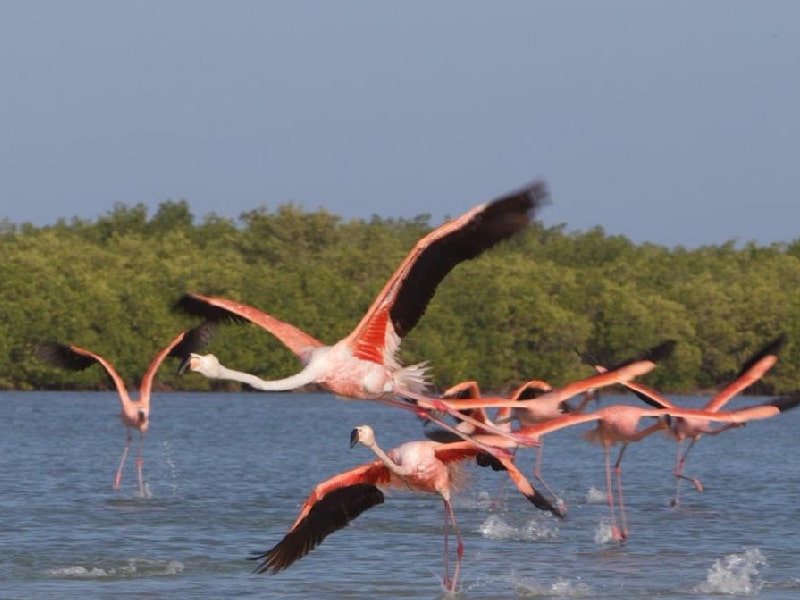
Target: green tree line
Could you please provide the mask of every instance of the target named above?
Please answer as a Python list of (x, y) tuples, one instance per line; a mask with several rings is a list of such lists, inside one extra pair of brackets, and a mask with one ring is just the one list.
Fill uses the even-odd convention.
[[(185, 291), (222, 296), (248, 303), (302, 328), (321, 340), (332, 344), (355, 326), (386, 280), (418, 239), (434, 227), (426, 214), (410, 220), (378, 218), (346, 221), (323, 210), (310, 212), (292, 203), (245, 212), (236, 222), (212, 214), (196, 220), (187, 201), (165, 201), (151, 217), (145, 205), (118, 205), (95, 221), (75, 219), (41, 227), (0, 221), (0, 389), (96, 388), (109, 386), (97, 367), (78, 374), (45, 366), (32, 357), (32, 343), (43, 339), (76, 344), (105, 356), (133, 386), (157, 351), (178, 333), (198, 321), (174, 310), (174, 302)], [(460, 265), (441, 283), (424, 317), (402, 344), (402, 362), (428, 361), (438, 390), (464, 379), (476, 379), (484, 389), (503, 392), (528, 379), (546, 379), (556, 386), (591, 373), (574, 352), (577, 348), (612, 363), (668, 338), (679, 342), (674, 355), (645, 379), (649, 384), (668, 393), (703, 391), (731, 378), (745, 359), (777, 334), (786, 332), (789, 340), (776, 367), (753, 390), (759, 393), (780, 393), (797, 388), (800, 374), (800, 240), (763, 246), (734, 242), (691, 249), (633, 243), (624, 236), (609, 236), (602, 228), (570, 233), (564, 226), (546, 227), (538, 224), (475, 260)], [(222, 325), (208, 348), (227, 365), (272, 379), (295, 372), (297, 359), (270, 335), (252, 325)], [(157, 378), (161, 389), (236, 388), (197, 376), (176, 376), (174, 362), (165, 365)]]

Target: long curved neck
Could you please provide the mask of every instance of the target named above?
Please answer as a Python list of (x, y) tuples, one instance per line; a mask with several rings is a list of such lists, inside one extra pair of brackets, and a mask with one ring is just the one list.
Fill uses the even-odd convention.
[(247, 384), (256, 389), (264, 391), (286, 391), (293, 390), (313, 382), (315, 380), (314, 373), (307, 368), (294, 375), (278, 380), (263, 380), (255, 375), (234, 370), (221, 365), (217, 373), (215, 373), (215, 378), (235, 381)]
[(378, 446), (376, 442), (374, 442), (366, 447), (370, 448), (387, 468), (391, 472), (400, 477), (406, 476), (411, 472), (407, 469), (404, 469), (403, 466), (396, 463)]

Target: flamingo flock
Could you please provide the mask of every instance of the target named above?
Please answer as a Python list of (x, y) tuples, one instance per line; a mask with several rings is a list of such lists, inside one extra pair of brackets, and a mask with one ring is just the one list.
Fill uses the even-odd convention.
[[(253, 552), (256, 573), (279, 573), (310, 553), (328, 537), (385, 500), (384, 490), (407, 490), (439, 495), (443, 504), (443, 588), (457, 592), (464, 547), (452, 503), (452, 496), (465, 488), (471, 463), (501, 472), (534, 507), (558, 519), (568, 518), (566, 504), (543, 479), (541, 472), (543, 441), (546, 434), (584, 424), (595, 425), (582, 436), (603, 448), (606, 491), (613, 540), (623, 544), (629, 537), (622, 485), (622, 458), (629, 445), (664, 431), (679, 443), (674, 473), (678, 485), (671, 505), (678, 506), (681, 480), (690, 480), (698, 492), (705, 490), (699, 478), (683, 474), (689, 452), (703, 434), (716, 435), (753, 421), (774, 417), (800, 404), (800, 391), (735, 410), (723, 410), (730, 399), (758, 381), (775, 364), (786, 337), (778, 337), (760, 349), (702, 409), (687, 409), (664, 398), (659, 392), (637, 381), (670, 356), (677, 342), (664, 341), (627, 360), (608, 367), (584, 355), (594, 372), (581, 379), (554, 386), (536, 378), (516, 387), (508, 397), (484, 396), (476, 381), (464, 381), (436, 395), (427, 362), (403, 366), (397, 357), (402, 340), (416, 327), (441, 282), (458, 264), (476, 258), (526, 229), (550, 197), (543, 181), (538, 181), (469, 210), (420, 239), (385, 284), (352, 332), (329, 346), (290, 323), (237, 300), (188, 291), (175, 301), (175, 308), (203, 322), (174, 336), (154, 357), (141, 380), (138, 400), (132, 399), (113, 365), (100, 355), (73, 344), (42, 342), (36, 345), (36, 357), (52, 366), (80, 371), (98, 363), (113, 382), (121, 402), (120, 418), (126, 429), (126, 441), (112, 487), (118, 491), (134, 430), (139, 432), (137, 471), (140, 496), (146, 497), (142, 466), (144, 437), (150, 424), (151, 393), (155, 376), (167, 357), (178, 358), (178, 372), (242, 383), (264, 392), (284, 392), (314, 384), (340, 397), (377, 402), (409, 412), (437, 427), (420, 433), (428, 439), (410, 440), (387, 452), (378, 445), (373, 427), (363, 423), (352, 430), (350, 445), (362, 444), (377, 458), (337, 474), (313, 486), (288, 532), (268, 550)], [(219, 323), (253, 324), (277, 338), (300, 362), (300, 370), (287, 377), (272, 380), (224, 366), (215, 354), (201, 354)], [(591, 401), (602, 402), (597, 391), (608, 386), (622, 386), (644, 402), (645, 406), (614, 404), (590, 408)], [(546, 493), (533, 486), (518, 463), (517, 450), (530, 447), (538, 449), (531, 475)], [(451, 570), (450, 530), (455, 535), (455, 560)], [(612, 464), (611, 447), (621, 446)], [(682, 453), (680, 444), (689, 439), (689, 447)]]

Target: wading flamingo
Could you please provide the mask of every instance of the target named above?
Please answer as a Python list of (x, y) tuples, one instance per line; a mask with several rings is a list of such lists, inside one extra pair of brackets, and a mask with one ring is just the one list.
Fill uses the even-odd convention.
[[(655, 409), (624, 405), (607, 406), (590, 413), (567, 415), (531, 426), (520, 428), (517, 432), (525, 435), (540, 436), (570, 426), (597, 421), (596, 428), (583, 433), (588, 442), (601, 444), (604, 450), (607, 499), (610, 508), (612, 537), (618, 541), (624, 541), (628, 535), (624, 504), (621, 475), (621, 460), (629, 443), (641, 440), (653, 433), (668, 427), (667, 421), (676, 418), (692, 419), (708, 422), (712, 421), (742, 425), (748, 421), (773, 417), (800, 404), (800, 390), (790, 395), (777, 398), (763, 404), (725, 412), (711, 412), (699, 409), (689, 409), (676, 407)], [(618, 443), (622, 445), (614, 466), (621, 529), (617, 527), (611, 473), (610, 448)], [(476, 440), (488, 445), (510, 448), (513, 441), (494, 434), (477, 434)], [(655, 424), (638, 429), (639, 420), (649, 417), (658, 418)]]
[[(255, 569), (255, 573), (276, 572), (283, 570), (310, 552), (329, 535), (342, 528), (365, 511), (384, 502), (382, 487), (440, 494), (444, 505), (444, 586), (450, 591), (455, 591), (463, 552), (463, 544), (451, 503), (451, 494), (463, 489), (468, 481), (464, 471), (465, 462), (484, 452), (473, 443), (464, 441), (444, 444), (432, 441), (409, 441), (386, 453), (378, 446), (372, 427), (362, 424), (351, 431), (351, 448), (359, 442), (374, 451), (378, 459), (339, 474), (317, 485), (301, 508), (299, 516), (283, 539), (269, 550), (252, 558), (261, 561)], [(548, 502), (526, 482), (508, 457), (502, 461), (512, 479), (526, 498), (539, 508), (549, 506)], [(452, 578), (449, 570), (448, 537), (451, 523), (457, 539), (457, 556)]]
[(123, 469), (132, 439), (132, 430), (137, 429), (140, 433), (138, 455), (136, 463), (140, 496), (145, 497), (142, 467), (143, 463), (143, 443), (150, 421), (150, 397), (154, 378), (162, 362), (168, 357), (176, 357), (183, 360), (192, 352), (203, 348), (213, 336), (213, 324), (206, 322), (194, 328), (181, 332), (165, 347), (158, 352), (145, 371), (139, 386), (139, 396), (137, 400), (131, 398), (123, 380), (113, 365), (101, 356), (75, 345), (68, 345), (52, 342), (45, 342), (37, 344), (35, 352), (39, 359), (51, 365), (77, 371), (85, 369), (97, 363), (103, 367), (116, 389), (121, 402), (121, 412), (119, 416), (126, 429), (126, 441), (120, 462), (115, 475), (113, 489), (119, 489)]
[[(715, 435), (733, 428), (740, 427), (742, 423), (727, 423), (720, 425), (714, 425), (706, 420), (676, 417), (670, 419), (667, 431), (671, 437), (677, 441), (677, 449), (674, 473), (676, 480), (675, 496), (669, 503), (673, 506), (678, 506), (681, 480), (685, 479), (692, 482), (695, 488), (702, 492), (704, 488), (699, 478), (685, 475), (683, 470), (690, 451), (703, 434)], [(787, 340), (785, 335), (780, 335), (768, 343), (744, 363), (736, 376), (705, 404), (703, 410), (710, 412), (718, 412), (734, 397), (761, 379), (777, 361), (779, 352)], [(624, 385), (650, 406), (657, 408), (674, 408), (675, 405), (651, 388), (635, 382), (626, 382)], [(691, 440), (685, 452), (681, 453), (683, 441)]]

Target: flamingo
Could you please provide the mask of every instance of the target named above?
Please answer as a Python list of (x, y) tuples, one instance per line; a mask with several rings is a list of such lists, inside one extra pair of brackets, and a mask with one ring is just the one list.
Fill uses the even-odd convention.
[[(559, 417), (565, 414), (583, 412), (588, 404), (595, 395), (595, 390), (591, 388), (583, 392), (583, 398), (577, 406), (573, 407), (566, 401), (557, 396), (552, 396), (542, 401), (526, 403), (526, 406), (513, 408), (506, 406), (498, 408), (493, 420), (497, 425), (506, 425), (510, 429), (512, 420), (516, 420), (522, 428)], [(513, 400), (531, 400), (539, 398), (544, 394), (553, 390), (551, 384), (540, 380), (531, 380), (517, 387), (508, 397)], [(475, 381), (465, 381), (451, 387), (442, 394), (443, 399), (475, 399), (481, 397), (479, 386)], [(554, 497), (564, 513), (567, 507), (540, 474), (543, 448), (543, 439), (539, 439), (537, 444), (524, 444), (536, 446), (536, 457), (533, 470), (534, 478)], [(487, 422), (488, 418), (484, 407), (467, 408), (462, 411), (470, 411), (471, 416), (481, 422)], [(450, 432), (438, 430), (427, 433), (428, 437), (440, 441), (451, 441)], [(485, 428), (476, 428), (462, 422), (456, 427), (471, 433), (487, 433)], [(511, 451), (516, 453), (517, 447)]]
[[(629, 443), (639, 441), (656, 432), (668, 427), (667, 419), (682, 418), (708, 422), (713, 421), (741, 425), (749, 421), (773, 417), (800, 404), (800, 390), (789, 395), (776, 398), (762, 404), (726, 412), (713, 412), (699, 409), (671, 408), (646, 408), (637, 406), (619, 405), (606, 406), (589, 413), (565, 415), (542, 423), (520, 428), (517, 432), (529, 436), (540, 436), (567, 427), (589, 422), (597, 421), (597, 427), (583, 434), (588, 442), (602, 445), (604, 451), (607, 497), (611, 518), (611, 536), (617, 541), (625, 541), (628, 536), (621, 477), (621, 460)], [(617, 527), (611, 478), (610, 448), (617, 444), (622, 444), (614, 466), (621, 528)], [(477, 434), (476, 441), (500, 447), (511, 447), (512, 441), (495, 434)], [(655, 424), (639, 429), (638, 425), (640, 420), (648, 417), (658, 418)]]
[[(677, 448), (674, 474), (676, 478), (676, 489), (674, 498), (670, 502), (670, 506), (678, 506), (681, 480), (691, 481), (697, 491), (703, 492), (704, 488), (699, 478), (685, 475), (683, 471), (689, 453), (703, 434), (716, 435), (732, 428), (741, 427), (742, 423), (729, 423), (713, 426), (710, 421), (678, 417), (669, 420), (668, 434), (677, 441)], [(786, 341), (786, 334), (781, 334), (766, 344), (743, 364), (736, 376), (705, 404), (703, 410), (710, 412), (718, 412), (734, 397), (763, 377), (770, 368), (777, 362), (778, 353)], [(634, 382), (627, 382), (623, 384), (642, 400), (654, 408), (674, 408), (675, 405), (650, 387)], [(681, 453), (683, 441), (691, 440), (685, 452)], [(595, 366), (599, 371), (603, 367)]]
[(150, 397), (154, 378), (162, 362), (168, 357), (177, 357), (183, 359), (192, 351), (201, 349), (213, 336), (213, 324), (206, 322), (191, 329), (181, 332), (165, 347), (160, 350), (152, 360), (143, 375), (139, 387), (139, 395), (137, 400), (132, 399), (123, 380), (113, 365), (103, 357), (93, 352), (74, 345), (66, 345), (55, 342), (43, 342), (36, 345), (36, 356), (41, 360), (51, 365), (77, 371), (85, 369), (96, 363), (103, 367), (116, 388), (121, 404), (121, 412), (119, 416), (126, 429), (126, 441), (113, 484), (114, 491), (119, 489), (123, 470), (132, 440), (132, 429), (139, 430), (138, 456), (136, 463), (140, 498), (145, 496), (143, 473), (143, 449), (144, 437), (150, 425)]
[[(450, 410), (462, 411), (481, 407), (490, 408), (528, 409), (542, 403), (562, 403), (575, 396), (591, 392), (610, 385), (625, 383), (650, 372), (661, 361), (669, 357), (673, 351), (676, 344), (676, 340), (668, 340), (641, 352), (635, 357), (586, 378), (569, 383), (559, 388), (550, 390), (535, 398), (519, 400), (512, 398), (485, 397), (462, 399), (449, 399), (440, 401)], [(536, 440), (512, 432), (510, 438), (531, 445), (536, 445)]]
[[(450, 591), (455, 591), (464, 548), (451, 502), (451, 496), (465, 487), (467, 481), (464, 470), (465, 462), (478, 456), (482, 451), (476, 444), (466, 441), (440, 443), (428, 440), (407, 442), (386, 453), (377, 443), (373, 429), (368, 425), (359, 425), (351, 431), (350, 448), (360, 442), (376, 454), (377, 459), (339, 474), (317, 485), (301, 508), (299, 516), (283, 539), (269, 550), (251, 558), (261, 561), (255, 569), (255, 573), (278, 572), (287, 568), (314, 549), (329, 535), (345, 526), (365, 511), (385, 501), (381, 487), (440, 494), (444, 507), (444, 570), (443, 585)], [(512, 479), (526, 498), (539, 508), (550, 505), (539, 493), (529, 486), (508, 457), (503, 457), (503, 463)], [(450, 523), (457, 538), (457, 556), (452, 578), (450, 577), (448, 539)]]
[(288, 391), (313, 383), (320, 384), (333, 393), (346, 398), (379, 400), (390, 397), (419, 398), (428, 386), (426, 363), (402, 367), (396, 357), (402, 339), (412, 330), (424, 313), (438, 285), (455, 266), (466, 260), (474, 258), (525, 228), (534, 214), (547, 200), (548, 192), (544, 182), (538, 181), (505, 196), (475, 207), (461, 216), (442, 225), (419, 240), (387, 282), (354, 330), (342, 340), (328, 346), (291, 324), (280, 320), (257, 309), (231, 300), (186, 293), (177, 301), (177, 306), (187, 312), (213, 321), (228, 320), (253, 322), (271, 333), (299, 358), (304, 367), (298, 373), (282, 379), (267, 381), (255, 376), (226, 368), (211, 354), (204, 356), (191, 354), (185, 367), (209, 378), (239, 381), (264, 391)]

